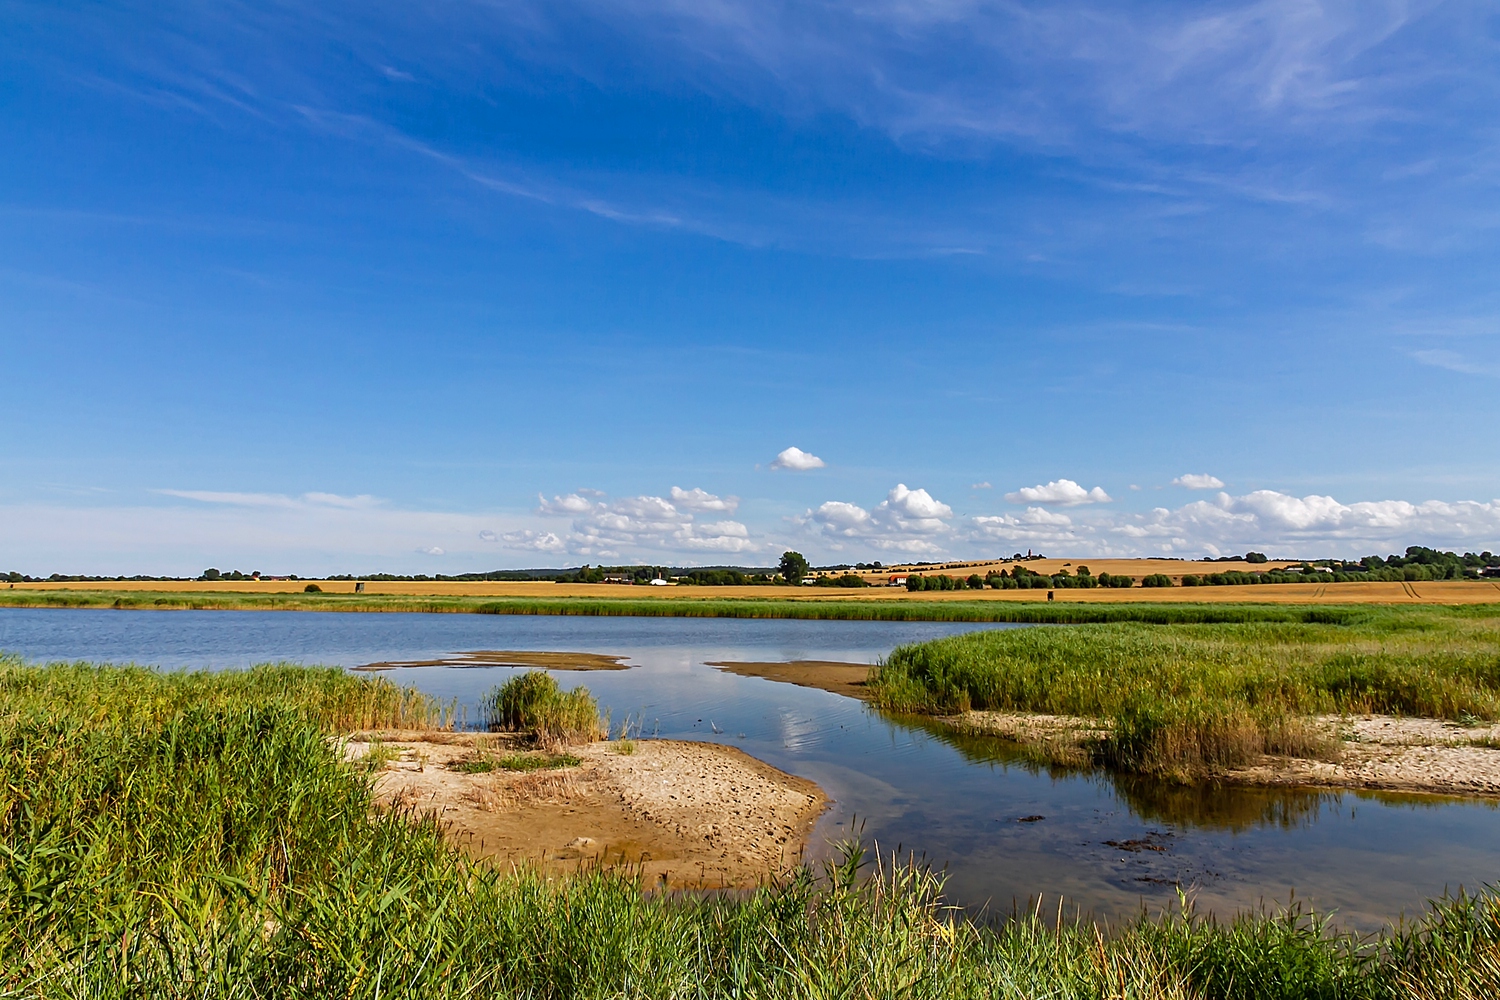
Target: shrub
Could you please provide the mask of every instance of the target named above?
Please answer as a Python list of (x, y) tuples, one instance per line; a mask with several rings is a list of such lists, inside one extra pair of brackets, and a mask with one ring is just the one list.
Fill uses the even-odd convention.
[(1183, 576), (1181, 583), (1182, 587), (1197, 587), (1200, 583), (1199, 576), (1188, 574)]
[(321, 593), (322, 591), (321, 587), (317, 584), (313, 583), (309, 583), (304, 588), (304, 593)]
[(508, 731), (528, 733), (539, 741), (589, 741), (602, 738), (607, 732), (600, 720), (597, 703), (586, 687), (580, 686), (565, 692), (561, 690), (553, 677), (542, 671), (533, 670), (513, 677), (480, 699), (480, 711), (486, 727), (491, 731)]
[(1145, 588), (1169, 588), (1173, 586), (1171, 578), (1164, 574), (1159, 573), (1146, 576), (1141, 582), (1141, 586)]
[(971, 574), (967, 580), (967, 585), (970, 589), (981, 590), (985, 588), (985, 580), (977, 574)]

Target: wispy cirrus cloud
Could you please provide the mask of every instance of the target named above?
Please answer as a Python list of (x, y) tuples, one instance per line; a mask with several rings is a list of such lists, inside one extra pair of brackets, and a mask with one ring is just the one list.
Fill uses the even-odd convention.
[(1500, 364), (1489, 364), (1473, 361), (1455, 351), (1444, 349), (1416, 350), (1412, 356), (1421, 364), (1463, 374), (1487, 377), (1500, 377)]

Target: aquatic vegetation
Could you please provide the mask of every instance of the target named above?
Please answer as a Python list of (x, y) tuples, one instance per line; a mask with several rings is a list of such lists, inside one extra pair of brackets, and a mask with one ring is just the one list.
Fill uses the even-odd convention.
[[(275, 695), (300, 686), (283, 670), (186, 675), (193, 697), (152, 697), (142, 712), (96, 711), (97, 700), (123, 708), (124, 678), (150, 686), (142, 671), (6, 665), (0, 728), (0, 995), (49, 998), (234, 997), (833, 998), (1183, 998), (1389, 1000), (1494, 996), (1500, 985), (1500, 900), (1490, 894), (1442, 901), (1422, 920), (1369, 941), (1339, 934), (1321, 917), (1297, 911), (1252, 915), (1224, 924), (1178, 912), (1103, 930), (1038, 909), (980, 923), (944, 905), (940, 876), (851, 844), (821, 873), (797, 868), (739, 896), (648, 893), (630, 875), (598, 871), (564, 879), (481, 864), (446, 842), (436, 817), (373, 810), (368, 772), (345, 761), (334, 735), (345, 697), (277, 707)], [(308, 671), (310, 690), (338, 689), (318, 671)], [(49, 688), (85, 697), (68, 701), (35, 697)], [(382, 682), (345, 675), (354, 688)]]
[(946, 715), (975, 709), (1043, 713), (1106, 720), (1111, 731), (1092, 747), (1096, 760), (1128, 770), (1190, 775), (1212, 767), (1237, 765), (1260, 753), (1317, 756), (1334, 752), (1303, 719), (1318, 713), (1379, 713), (1452, 719), (1500, 718), (1500, 612), (1490, 608), (1371, 609), (1341, 618), (1202, 624), (1119, 623), (980, 632), (899, 648), (872, 675), (870, 685), (876, 704), (891, 711)]

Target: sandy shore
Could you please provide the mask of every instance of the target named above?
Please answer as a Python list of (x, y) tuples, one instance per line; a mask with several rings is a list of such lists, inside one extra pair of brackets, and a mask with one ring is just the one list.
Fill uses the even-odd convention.
[(519, 752), (520, 744), (503, 736), (444, 733), (367, 734), (347, 744), (349, 759), (365, 758), (377, 737), (386, 752), (399, 754), (376, 774), (377, 803), (437, 812), (453, 840), (476, 855), (502, 863), (530, 861), (564, 871), (595, 863), (638, 867), (649, 884), (673, 887), (747, 887), (800, 861), (813, 826), (828, 801), (815, 783), (783, 773), (729, 746), (662, 740), (637, 740), (630, 754), (620, 753), (618, 743), (600, 743), (567, 749), (577, 765), (529, 772), (465, 773), (457, 768), (467, 761)]
[[(1214, 772), (1213, 779), (1242, 784), (1339, 787), (1465, 795), (1500, 796), (1500, 725), (1465, 726), (1436, 719), (1381, 716), (1320, 716), (1308, 721), (1323, 731), (1336, 749), (1336, 760), (1265, 756), (1250, 766)], [(1108, 733), (1108, 724), (1088, 718), (976, 711), (937, 720), (961, 732), (992, 734), (1043, 750), (1048, 758), (1066, 763), (1086, 763), (1085, 742)]]

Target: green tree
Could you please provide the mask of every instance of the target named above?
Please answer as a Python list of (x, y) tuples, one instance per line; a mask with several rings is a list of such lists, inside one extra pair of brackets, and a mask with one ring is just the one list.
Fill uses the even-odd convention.
[(779, 565), (779, 571), (788, 584), (799, 585), (810, 570), (810, 565), (806, 559), (801, 553), (789, 550), (783, 553)]

